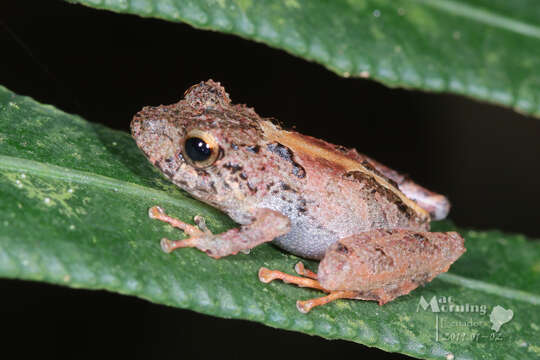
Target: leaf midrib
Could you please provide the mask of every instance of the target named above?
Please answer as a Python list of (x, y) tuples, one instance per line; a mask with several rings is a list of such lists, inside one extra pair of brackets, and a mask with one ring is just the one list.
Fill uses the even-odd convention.
[(457, 1), (451, 0), (416, 0), (424, 5), (444, 11), (452, 15), (463, 17), (502, 29), (523, 35), (540, 39), (540, 27), (522, 21), (516, 20), (508, 16), (498, 14), (484, 8), (480, 8)]
[[(26, 159), (0, 155), (0, 170), (12, 171), (20, 173), (31, 174), (56, 180), (72, 182), (85, 185), (90, 185), (133, 196), (149, 199), (165, 204), (171, 204), (178, 205), (179, 200), (172, 197), (166, 192), (136, 184), (92, 173)], [(491, 294), (495, 294), (507, 298), (521, 301), (536, 305), (540, 305), (540, 296), (523, 291), (491, 284), (483, 281), (472, 279), (450, 273), (446, 273), (438, 276), (441, 281), (480, 291)], [(181, 201), (193, 202), (197, 201), (186, 197)]]
[[(138, 196), (147, 199), (158, 200), (158, 202), (178, 205), (178, 199), (172, 197), (166, 192), (136, 184), (93, 173), (73, 169), (26, 159), (0, 155), (0, 170), (12, 171), (20, 173), (30, 174), (62, 181), (72, 182), (84, 185), (92, 185), (98, 187), (125, 194)], [(181, 201), (195, 202), (195, 200), (185, 197)]]
[(527, 291), (518, 290), (502, 286), (491, 284), (487, 282), (468, 278), (450, 273), (442, 273), (437, 278), (448, 283), (462, 286), (471, 289), (483, 291), (483, 292), (500, 296), (529, 303), (533, 305), (540, 305), (540, 296), (526, 292)]

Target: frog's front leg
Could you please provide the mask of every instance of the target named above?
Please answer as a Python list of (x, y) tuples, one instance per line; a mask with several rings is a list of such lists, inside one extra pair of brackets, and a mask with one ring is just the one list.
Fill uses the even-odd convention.
[(296, 264), (296, 272), (306, 277), (293, 276), (279, 271), (260, 268), (259, 277), (262, 282), (268, 282), (277, 279), (303, 287), (311, 287), (328, 293), (328, 296), (297, 302), (297, 308), (302, 312), (308, 312), (314, 307), (342, 298), (346, 298), (378, 301), (379, 305), (389, 302), (399, 296), (407, 294), (417, 287), (430, 281), (439, 274), (447, 271), (451, 264), (465, 252), (463, 237), (455, 232), (441, 233), (422, 232), (399, 229), (393, 230), (373, 230), (347, 237), (336, 242), (327, 250), (316, 274), (304, 269), (302, 264)]
[(195, 247), (216, 259), (221, 257), (235, 254), (241, 251), (246, 252), (255, 247), (265, 242), (268, 242), (279, 236), (286, 234), (290, 228), (290, 220), (285, 216), (278, 212), (266, 208), (256, 209), (253, 212), (253, 222), (249, 224), (236, 228), (232, 229), (220, 234), (213, 234), (206, 226), (204, 219), (199, 216), (195, 217), (196, 226), (191, 225), (169, 216), (159, 206), (155, 206), (149, 209), (149, 216), (154, 219), (160, 220), (180, 229), (190, 236), (190, 238), (174, 241), (164, 238), (161, 241), (161, 246), (164, 251), (169, 253), (178, 248)]

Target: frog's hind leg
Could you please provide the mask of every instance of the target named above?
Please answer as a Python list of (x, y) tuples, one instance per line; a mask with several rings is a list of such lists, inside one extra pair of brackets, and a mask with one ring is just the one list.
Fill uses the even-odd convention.
[(297, 301), (296, 304), (298, 310), (303, 313), (308, 313), (313, 307), (324, 305), (335, 300), (342, 299), (357, 299), (357, 291), (332, 291), (327, 295), (322, 297), (310, 299), (305, 301)]
[(305, 268), (302, 262), (298, 262), (295, 267), (295, 272), (306, 277), (290, 275), (277, 270), (272, 270), (262, 267), (259, 271), (259, 278), (261, 282), (268, 283), (274, 280), (281, 280), (286, 283), (294, 284), (300, 287), (305, 287), (317, 289), (330, 294), (319, 298), (310, 299), (305, 301), (297, 301), (296, 304), (298, 310), (303, 313), (307, 313), (314, 307), (326, 304), (337, 299), (349, 298), (353, 299), (357, 296), (357, 292), (353, 291), (330, 291), (322, 287), (317, 279), (317, 274)]
[(317, 275), (305, 269), (303, 264), (297, 264), (295, 270), (300, 274), (308, 277), (295, 276), (264, 268), (260, 268), (259, 275), (260, 281), (267, 282), (277, 279), (303, 287), (309, 287), (328, 293), (324, 297), (297, 302), (297, 308), (302, 312), (309, 312), (313, 307), (323, 305), (337, 299), (345, 298), (376, 301), (382, 305), (402, 295), (408, 294), (419, 286), (428, 282), (441, 273), (447, 271), (451, 264), (465, 252), (464, 240), (457, 232), (437, 233), (414, 231), (406, 229), (375, 229), (346, 237), (339, 240), (329, 247), (319, 265)]
[(298, 262), (295, 266), (295, 271), (300, 275), (313, 279), (317, 279), (317, 274), (305, 268), (304, 264), (302, 262)]
[(272, 270), (262, 267), (258, 273), (259, 279), (261, 282), (268, 283), (274, 280), (281, 280), (286, 283), (294, 284), (300, 287), (305, 287), (317, 289), (322, 291), (329, 292), (325, 289), (324, 289), (316, 279), (312, 277), (304, 277), (292, 275), (276, 270)]

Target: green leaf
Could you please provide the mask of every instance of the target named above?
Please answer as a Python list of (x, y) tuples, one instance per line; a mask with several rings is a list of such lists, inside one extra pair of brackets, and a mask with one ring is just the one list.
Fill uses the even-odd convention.
[[(148, 207), (158, 204), (177, 217), (189, 221), (197, 214), (202, 214), (213, 232), (220, 232), (235, 225), (225, 215), (189, 197), (163, 179), (140, 152), (128, 134), (108, 129), (15, 94), (0, 86), (0, 276), (41, 281), (75, 287), (108, 290), (140, 297), (150, 301), (223, 317), (253, 320), (272, 326), (335, 339), (345, 339), (422, 358), (491, 358), (498, 354), (517, 359), (537, 358), (540, 354), (540, 246), (520, 236), (491, 232), (463, 231), (468, 251), (450, 270), (424, 287), (381, 307), (373, 302), (341, 300), (317, 309), (306, 315), (296, 311), (295, 300), (322, 296), (319, 292), (277, 282), (266, 284), (259, 282), (256, 271), (262, 266), (291, 272), (298, 259), (268, 244), (257, 247), (249, 255), (243, 254), (215, 260), (194, 249), (184, 249), (167, 255), (160, 250), (159, 240), (162, 236), (181, 237), (175, 229), (147, 217)], [(496, 331), (490, 329), (489, 315), (496, 305), (513, 310), (513, 319)], [(438, 300), (470, 306), (469, 312), (448, 312), (449, 305), (441, 302), (438, 314), (418, 306), (422, 298), (428, 302), (435, 296)], [(437, 230), (454, 228), (449, 222), (435, 224)], [(315, 262), (307, 262), (309, 267), (316, 269)]]
[(234, 34), (279, 48), (306, 59), (315, 61), (343, 76), (370, 77), (387, 85), (455, 93), (512, 107), (522, 112), (540, 116), (540, 43), (540, 9), (536, 0), (298, 0), (264, 1), (242, 0), (66, 0), (98, 8), (187, 23), (202, 29), (209, 29)]

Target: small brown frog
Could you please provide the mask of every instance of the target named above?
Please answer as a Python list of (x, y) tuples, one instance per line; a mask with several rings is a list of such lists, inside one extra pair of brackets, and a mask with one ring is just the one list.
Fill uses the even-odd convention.
[(264, 268), (259, 271), (260, 281), (267, 282), (278, 279), (304, 287), (311, 287), (327, 292), (327, 296), (297, 303), (299, 311), (307, 312), (312, 308), (340, 298), (375, 300), (381, 305), (409, 292), (447, 270), (465, 251), (463, 238), (455, 232), (429, 233), (429, 220), (445, 218), (450, 206), (446, 198), (416, 184), (406, 177), (358, 152), (292, 131), (285, 130), (268, 119), (260, 118), (254, 110), (243, 105), (233, 105), (221, 84), (210, 80), (193, 86), (186, 91), (184, 99), (173, 105), (144, 108), (134, 116), (131, 126), (133, 137), (148, 159), (174, 183), (197, 198), (225, 212), (241, 226), (220, 234), (213, 234), (206, 226), (203, 218), (195, 217), (196, 227), (169, 216), (157, 205), (149, 210), (150, 217), (166, 222), (184, 231), (190, 238), (176, 241), (161, 239), (162, 249), (167, 252), (183, 247), (196, 247), (214, 258), (245, 252), (260, 244), (271, 241), (282, 249), (302, 257), (321, 260), (317, 275), (298, 263), (295, 269), (302, 277)]

